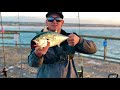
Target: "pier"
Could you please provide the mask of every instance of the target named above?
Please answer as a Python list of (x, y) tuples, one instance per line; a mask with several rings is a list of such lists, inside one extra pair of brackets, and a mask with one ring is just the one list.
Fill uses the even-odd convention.
[[(120, 40), (120, 38), (112, 37), (93, 36), (92, 36), (90, 35), (80, 35), (85, 38), (90, 38), (101, 39), (103, 40), (103, 44), (104, 50), (103, 49), (104, 54), (102, 55), (98, 55), (94, 54), (94, 56), (97, 56), (102, 58), (90, 57), (83, 54), (76, 53), (75, 57), (75, 62), (77, 70), (79, 69), (78, 66), (82, 66), (83, 71), (82, 74), (84, 75), (80, 77), (85, 78), (108, 78), (112, 77), (114, 78), (118, 77), (119, 78), (120, 73), (119, 68), (120, 70), (120, 64), (119, 62), (120, 58), (112, 57), (107, 56), (107, 48), (108, 46), (107, 41), (110, 40)], [(1, 50), (0, 57), (0, 72), (2, 71), (3, 65), (5, 62), (7, 69), (8, 77), (13, 78), (21, 78), (19, 77), (26, 78), (35, 78), (36, 72), (36, 68), (29, 67), (27, 63), (27, 57), (30, 51), (30, 47), (24, 48), (26, 47), (20, 47), (20, 45), (25, 45), (29, 46), (30, 45), (29, 43), (25, 43), (23, 44), (16, 41), (15, 43), (3, 43), (5, 44), (9, 45), (13, 45), (12, 47), (8, 46), (4, 46), (5, 48), (5, 60), (7, 61), (3, 62), (4, 60), (2, 49), (2, 43), (0, 43), (1, 44), (0, 49)], [(5, 36), (0, 38), (11, 40), (14, 39), (14, 34), (16, 34), (20, 35), (20, 33), (40, 33), (37, 31), (5, 31), (4, 35)], [(7, 34), (11, 34), (13, 36), (6, 36)], [(111, 61), (108, 59), (113, 59), (116, 61)], [(13, 56), (14, 54), (14, 58)], [(22, 68), (21, 66), (22, 64)], [(2, 77), (2, 74), (1, 75)], [(110, 76), (111, 75), (113, 76)]]

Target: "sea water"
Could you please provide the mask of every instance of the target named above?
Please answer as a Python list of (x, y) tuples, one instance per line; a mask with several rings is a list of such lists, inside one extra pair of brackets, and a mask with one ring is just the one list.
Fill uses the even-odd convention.
[[(100, 36), (116, 37), (119, 38), (120, 36), (120, 28), (118, 27), (63, 27), (62, 29), (66, 31), (67, 32), (72, 33), (74, 32), (80, 35), (85, 35)], [(118, 40), (107, 40), (107, 56), (111, 57), (120, 58), (120, 41)], [(9, 30), (13, 31), (12, 30), (22, 31), (20, 30), (25, 31), (23, 30), (28, 31), (26, 30), (31, 31), (40, 31), (44, 28), (43, 27), (37, 26), (19, 26), (21, 27), (15, 26), (4, 26), (4, 30), (6, 31)], [(104, 47), (103, 45), (104, 39), (92, 38), (82, 37), (85, 39), (94, 41), (97, 47), (97, 53), (96, 51), (95, 55), (102, 55), (103, 57), (104, 53)], [(22, 32), (22, 34), (21, 32), (18, 39), (18, 43), (25, 44), (30, 44), (31, 39), (37, 34), (35, 33), (28, 33), (30, 32), (26, 33)], [(4, 39), (4, 43), (14, 43), (12, 44), (16, 43), (16, 40), (15, 39)], [(22, 45), (22, 47), (30, 47), (30, 45)], [(13, 45), (7, 44), (4, 46), (15, 46)], [(1, 38), (0, 41), (1, 44), (3, 42)], [(14, 36), (12, 35), (5, 35), (8, 36)], [(3, 35), (1, 34), (0, 34), (1, 37)], [(91, 57), (93, 56), (91, 55), (90, 55)], [(1, 45), (2, 47), (2, 44)]]

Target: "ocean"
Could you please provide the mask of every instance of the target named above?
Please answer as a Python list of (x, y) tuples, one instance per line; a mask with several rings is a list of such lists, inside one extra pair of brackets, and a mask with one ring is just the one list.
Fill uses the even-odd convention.
[[(73, 33), (74, 32), (81, 35), (86, 35), (101, 36), (115, 37), (120, 38), (120, 27), (64, 27), (61, 29), (63, 29), (67, 32)], [(110, 57), (118, 58), (118, 61), (120, 61), (120, 40), (107, 40), (107, 56)], [(104, 39), (93, 38), (89, 38), (83, 37), (83, 38), (94, 41), (97, 47), (97, 52), (93, 55), (89, 55), (88, 56), (94, 57), (101, 58), (101, 59), (104, 57), (98, 57), (98, 56), (98, 54), (99, 55), (104, 56), (104, 47), (103, 45)], [(4, 30), (6, 31), (7, 30), (19, 30), (17, 31), (23, 30), (21, 31), (25, 30), (26, 32), (26, 30), (31, 31), (39, 31), (44, 27), (34, 26), (19, 26), (21, 27), (15, 26), (4, 26)], [(20, 33), (20, 35), (18, 39), (18, 42), (24, 44), (30, 44), (31, 39), (37, 34), (35, 33)], [(14, 43), (16, 42), (15, 39), (4, 39), (4, 43)], [(26, 45), (22, 45), (22, 47), (30, 47), (29, 45), (25, 46)], [(13, 45), (9, 45), (7, 44), (4, 46), (11, 46)], [(0, 39), (0, 43), (2, 43), (2, 39)], [(5, 35), (8, 36), (14, 36), (12, 35)], [(2, 35), (2, 34), (0, 35), (1, 37)], [(84, 53), (83, 55), (85, 55)], [(1, 45), (2, 47), (2, 44)], [(96, 55), (96, 56), (93, 56)]]

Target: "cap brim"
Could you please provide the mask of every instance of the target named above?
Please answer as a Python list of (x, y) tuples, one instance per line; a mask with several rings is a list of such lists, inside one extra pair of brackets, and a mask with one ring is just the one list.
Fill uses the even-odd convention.
[(52, 13), (48, 13), (47, 12), (46, 17), (48, 17), (52, 14), (56, 14), (60, 15), (60, 16), (63, 20), (63, 15), (60, 13), (54, 12), (50, 12)]

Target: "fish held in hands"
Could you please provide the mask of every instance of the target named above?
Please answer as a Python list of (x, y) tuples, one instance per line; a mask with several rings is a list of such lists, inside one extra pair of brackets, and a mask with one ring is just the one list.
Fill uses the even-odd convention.
[(47, 42), (50, 42), (50, 47), (52, 47), (58, 45), (59, 47), (60, 43), (61, 43), (69, 38), (69, 37), (58, 33), (56, 32), (48, 31), (46, 32), (42, 32), (37, 36), (33, 39), (33, 43), (34, 41), (38, 47), (39, 46), (42, 50), (42, 48), (47, 46)]

